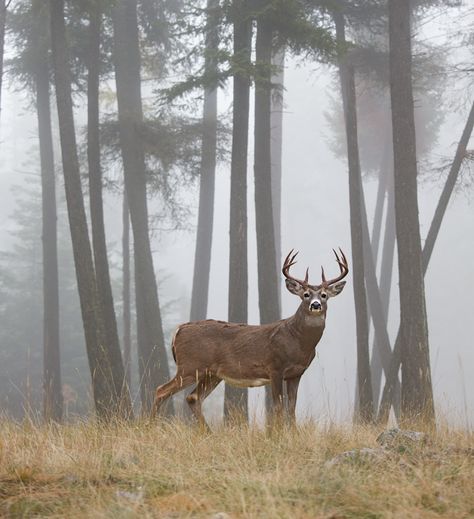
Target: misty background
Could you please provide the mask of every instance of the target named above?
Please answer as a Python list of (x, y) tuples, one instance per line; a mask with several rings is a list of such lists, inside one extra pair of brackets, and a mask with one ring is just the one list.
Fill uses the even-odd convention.
[[(285, 62), (283, 102), (281, 251), (283, 259), (292, 247), (300, 252), (294, 274), (300, 278), (309, 265), (311, 282), (320, 282), (320, 264), (332, 275), (338, 271), (331, 250), (341, 246), (351, 262), (351, 244), (347, 163), (345, 154), (335, 155), (332, 141), (345, 137), (335, 131), (326, 114), (334, 112), (334, 99), (340, 99), (336, 66), (319, 64), (309, 59), (287, 55)], [(463, 184), (456, 189), (446, 212), (425, 279), (433, 390), (438, 419), (471, 428), (474, 420), (474, 379), (471, 374), (474, 364), (472, 300), (474, 289), (474, 219), (472, 187), (465, 173)], [(30, 95), (9, 74), (7, 64), (4, 78), (0, 127), (0, 248), (3, 258), (20, 246), (28, 228), (37, 238), (37, 248), (31, 253), (36, 265), (10, 265), (16, 275), (41, 283), (40, 213), (37, 209), (30, 222), (23, 222), (33, 198), (41, 196), (37, 121)], [(472, 54), (453, 35), (472, 30), (474, 19), (473, 5), (466, 1), (456, 8), (435, 8), (417, 28), (416, 39), (449, 50), (441, 103), (437, 108), (443, 117), (429, 152), (419, 159), (419, 211), (421, 238), (423, 244), (448, 170), (438, 171), (440, 165), (452, 160), (472, 101), (469, 79), (454, 72), (454, 65), (472, 58)], [(351, 272), (343, 295), (329, 302), (327, 326), (314, 361), (302, 379), (297, 410), (300, 418), (343, 421), (352, 419), (355, 398), (356, 370), (355, 314)], [(178, 203), (189, 211), (182, 223), (185, 229), (167, 230), (168, 222), (158, 223), (151, 236), (154, 265), (163, 312), (166, 351), (170, 349), (170, 336), (177, 324), (188, 321), (192, 286), (199, 184), (197, 180), (177, 189)], [(41, 303), (17, 309), (17, 326), (32, 327), (30, 344), (0, 345), (0, 377), (3, 389), (8, 385), (15, 400), (27, 409), (29, 400), (41, 401), (42, 317)], [(228, 320), (229, 216), (230, 168), (228, 157), (217, 164), (211, 270), (207, 316), (214, 319)], [(70, 253), (63, 252), (64, 270), (70, 260), (70, 272), (61, 276), (72, 284), (72, 308), (60, 307), (73, 330), (61, 336), (74, 337), (76, 342), (62, 345), (63, 381), (71, 386), (72, 391), (89, 393), (87, 364), (78, 303), (74, 301), (73, 265)], [(122, 199), (116, 188), (103, 190), (107, 240), (116, 305), (120, 309), (122, 214)], [(253, 171), (252, 119), (251, 115), (248, 162), (248, 206), (249, 324), (259, 324)], [(51, 98), (58, 201), (62, 206), (58, 219), (60, 243), (68, 244), (68, 237), (56, 110), (53, 93)], [(388, 324), (389, 335), (393, 342), (399, 326), (398, 276), (395, 260)], [(85, 143), (86, 99), (82, 94), (74, 97), (78, 145)], [(372, 226), (378, 179), (375, 175), (363, 176), (370, 230)], [(219, 116), (228, 121), (233, 96), (229, 81), (218, 93)], [(260, 420), (264, 412), (264, 389), (249, 389), (250, 414)], [(293, 315), (300, 301), (286, 291), (281, 275), (282, 317)], [(218, 418), (224, 393), (222, 384), (204, 407)], [(148, 205), (151, 217), (164, 211), (161, 203), (151, 194)], [(104, 167), (104, 176), (119, 180), (123, 174), (119, 166)], [(148, 80), (142, 90), (144, 103), (153, 99), (154, 91)], [(5, 60), (15, 54), (14, 42), (7, 35)], [(110, 113), (115, 102), (101, 100), (101, 108)], [(138, 404), (135, 372), (131, 398)], [(11, 370), (11, 358), (23, 365), (23, 369)], [(415, 107), (422, 110), (424, 100), (415, 95)], [(195, 104), (191, 113), (199, 114), (202, 106)], [(112, 80), (101, 86), (114, 89)], [(84, 406), (77, 405), (77, 413), (85, 412)], [(132, 342), (132, 357), (136, 351), (135, 338)], [(4, 398), (1, 406), (9, 406)], [(16, 408), (12, 414), (21, 416)]]

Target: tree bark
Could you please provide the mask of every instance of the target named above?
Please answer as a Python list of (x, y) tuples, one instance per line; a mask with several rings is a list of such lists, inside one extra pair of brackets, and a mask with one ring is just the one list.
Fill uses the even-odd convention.
[[(272, 83), (277, 86), (277, 90), (272, 93), (271, 118), (271, 165), (272, 187), (272, 201), (274, 224), (276, 263), (277, 272), (281, 270), (282, 262), (281, 225), (281, 200), (282, 178), (282, 153), (283, 131), (283, 101), (284, 77), (285, 49), (281, 48), (275, 52), (272, 59), (273, 67), (277, 67), (272, 79)], [(281, 284), (279, 281), (277, 286), (278, 292), (279, 316), (281, 316)]]
[[(361, 198), (363, 197), (359, 155), (354, 70), (347, 58), (340, 56), (339, 61), (339, 69), (345, 120), (349, 174), (349, 190), (353, 275), (354, 296), (356, 319), (357, 350), (358, 398), (358, 412), (357, 421), (364, 422), (372, 422), (374, 409), (370, 369), (368, 316), (364, 276), (364, 260)], [(344, 17), (339, 13), (335, 13), (336, 36), (339, 43), (345, 45), (345, 38)]]
[(64, 0), (50, 0), (53, 60), (57, 103), (66, 198), (80, 303), (91, 375), (94, 401), (99, 417), (106, 418), (115, 415), (127, 415), (121, 404), (120, 397), (123, 385), (123, 367), (120, 351), (112, 350), (106, 339), (101, 306), (98, 296), (82, 191), (76, 143), (72, 102), (70, 76), (64, 15)]
[(131, 388), (131, 306), (130, 253), (130, 227), (129, 212), (126, 194), (124, 191), (123, 197), (122, 218), (123, 229), (122, 240), (122, 258), (123, 264), (122, 269), (123, 285), (122, 289), (123, 311), (123, 352), (125, 375), (128, 387)]
[[(119, 131), (124, 171), (124, 177), (130, 213), (134, 242), (135, 283), (136, 297), (138, 356), (142, 410), (145, 414), (150, 411), (156, 387), (169, 379), (169, 371), (164, 341), (161, 316), (149, 234), (146, 176), (145, 158), (141, 140), (143, 121), (140, 72), (140, 53), (138, 36), (137, 5), (136, 0), (117, 0), (113, 9), (114, 43), (114, 55), (119, 121)], [(166, 407), (167, 413), (172, 413), (172, 401)]]
[[(474, 103), (473, 103), (460, 140), (456, 152), (450, 171), (436, 208), (427, 236), (423, 250), (422, 259), (423, 275), (425, 275), (428, 268), (434, 246), (451, 196), (458, 177), (461, 165), (466, 153), (467, 146), (473, 130), (474, 122)], [(395, 394), (395, 382), (400, 368), (401, 360), (401, 330), (399, 329), (396, 340), (390, 365), (390, 369), (386, 379), (377, 419), (378, 423), (383, 424), (387, 422), (391, 405)]]
[(421, 420), (429, 426), (434, 426), (435, 417), (430, 368), (428, 332), (423, 278), (421, 242), (418, 214), (416, 147), (411, 67), (412, 57), (411, 47), (410, 18), (410, 0), (389, 0), (390, 73), (394, 161), (396, 230), (398, 250), (401, 331), (402, 384), (401, 401), (402, 421), (407, 424)]
[[(272, 64), (275, 70), (271, 79), (272, 85), (276, 85), (276, 90), (272, 92), (271, 99), (270, 131), (271, 139), (270, 146), (271, 168), (271, 188), (274, 228), (275, 252), (277, 279), (278, 315), (276, 319), (281, 319), (281, 279), (278, 275), (282, 266), (281, 235), (281, 196), (282, 174), (283, 102), (285, 49), (281, 48), (276, 51), (272, 57)], [(268, 414), (270, 410), (273, 402), (270, 386), (265, 386), (265, 406)]]
[(43, 416), (45, 421), (62, 421), (63, 403), (61, 377), (60, 352), (59, 314), (58, 252), (57, 247), (57, 210), (53, 142), (51, 122), (49, 68), (48, 55), (49, 43), (48, 18), (49, 14), (48, 5), (40, 0), (34, 0), (32, 7), (35, 24), (35, 40), (34, 45), (36, 49), (35, 67), (36, 100), (40, 151), (42, 198), (42, 250), (43, 272)]
[[(216, 160), (217, 128), (217, 87), (213, 85), (205, 88), (204, 95), (203, 118), (202, 151), (200, 179), (199, 207), (195, 254), (190, 320), (193, 321), (205, 319), (207, 314), (212, 242)], [(209, 76), (216, 73), (216, 56), (218, 45), (218, 19), (217, 10), (219, 6), (218, 0), (207, 0), (207, 20), (206, 43), (205, 70)]]
[[(256, 228), (257, 248), (258, 284), (260, 323), (265, 324), (277, 321), (280, 317), (279, 292), (279, 277), (277, 273), (275, 234), (276, 221), (273, 200), (273, 194), (275, 187), (275, 180), (272, 176), (271, 133), (272, 78), (271, 74), (272, 58), (272, 26), (263, 16), (257, 20), (256, 49), (256, 67), (254, 141), (254, 168)], [(266, 407), (268, 413), (271, 408), (272, 404), (271, 392), (267, 386), (266, 391)]]
[[(100, 150), (99, 101), (100, 71), (100, 45), (102, 13), (98, 2), (91, 2), (89, 8), (89, 36), (88, 75), (88, 92), (87, 150), (89, 174), (89, 188), (91, 223), (94, 261), (98, 294), (103, 312), (106, 339), (110, 349), (116, 352), (117, 364), (120, 351), (120, 346), (109, 270), (103, 210), (102, 178)], [(121, 386), (120, 396), (124, 410), (127, 415), (131, 415), (132, 410), (130, 394), (123, 367), (116, 366), (123, 375)]]
[[(230, 218), (229, 291), (228, 309), (230, 322), (237, 322), (246, 323), (248, 316), (248, 271), (247, 248), (247, 162), (250, 82), (248, 71), (250, 64), (250, 60), (252, 29), (248, 11), (248, 0), (235, 0), (233, 5), (235, 19), (233, 23), (234, 35), (233, 50), (236, 70), (233, 77), (233, 121), (231, 171)], [(247, 390), (233, 387), (226, 384), (225, 388), (224, 409), (224, 415), (227, 419), (232, 412), (237, 409), (244, 414), (248, 414)]]

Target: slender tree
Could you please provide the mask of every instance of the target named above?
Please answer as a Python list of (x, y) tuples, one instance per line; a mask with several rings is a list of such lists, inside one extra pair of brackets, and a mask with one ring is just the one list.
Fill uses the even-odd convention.
[(401, 347), (402, 359), (402, 421), (409, 422), (420, 419), (430, 426), (434, 424), (434, 408), (430, 369), (428, 332), (423, 277), (421, 241), (418, 216), (416, 146), (411, 68), (412, 60), (410, 24), (411, 9), (410, 0), (389, 0), (390, 79), (393, 135), (395, 206), (398, 253), (401, 330), (402, 343)]
[[(346, 129), (347, 150), (349, 173), (349, 189), (350, 211), (354, 297), (356, 317), (357, 352), (358, 396), (358, 421), (367, 422), (372, 421), (374, 408), (370, 369), (368, 335), (368, 316), (364, 276), (364, 257), (361, 201), (363, 196), (360, 167), (357, 126), (356, 97), (354, 73), (354, 68), (345, 55), (339, 57), (339, 70)], [(342, 48), (346, 45), (344, 16), (339, 12), (335, 12), (334, 16), (337, 39)]]
[[(207, 312), (213, 226), (217, 134), (217, 89), (215, 84), (205, 87), (204, 94), (202, 146), (201, 156), (199, 205), (193, 281), (190, 317), (191, 321), (205, 319)], [(218, 14), (219, 4), (218, 0), (207, 0), (207, 16), (205, 62), (205, 74), (210, 78), (217, 75), (216, 64), (218, 44)]]
[(130, 265), (130, 218), (126, 194), (125, 191), (123, 195), (122, 216), (123, 233), (122, 236), (122, 272), (123, 282), (122, 291), (123, 313), (123, 352), (125, 375), (128, 386), (131, 389), (131, 283), (130, 274), (131, 270)]
[[(140, 57), (136, 0), (117, 0), (113, 8), (114, 44), (114, 57), (118, 107), (120, 144), (122, 153), (125, 185), (133, 233), (137, 322), (138, 356), (142, 410), (145, 414), (151, 409), (155, 388), (169, 379), (169, 370), (165, 348), (156, 280), (154, 271), (149, 232), (146, 173), (145, 159), (142, 140), (143, 118), (141, 94)], [(172, 412), (171, 401), (167, 411)]]
[(74, 124), (67, 42), (64, 15), (64, 0), (50, 0), (53, 61), (61, 145), (65, 189), (74, 259), (87, 351), (91, 373), (93, 393), (96, 409), (99, 416), (105, 418), (114, 415), (128, 416), (130, 412), (130, 401), (123, 398), (124, 376), (122, 360), (119, 350), (114, 350), (108, 342), (106, 337), (102, 309), (98, 295), (81, 185)]
[[(272, 58), (272, 62), (274, 70), (271, 84), (275, 85), (275, 89), (272, 93), (271, 116), (271, 167), (272, 189), (272, 202), (274, 222), (275, 249), (277, 273), (280, 269), (282, 264), (281, 227), (281, 205), (282, 161), (283, 125), (283, 104), (285, 53), (284, 47), (275, 50)], [(277, 284), (278, 293), (279, 313), (281, 316), (281, 282)]]
[[(234, 64), (235, 70), (233, 78), (233, 120), (232, 143), (230, 208), (230, 245), (229, 268), (229, 300), (228, 309), (230, 322), (246, 322), (248, 317), (248, 270), (247, 247), (247, 164), (249, 109), (250, 83), (248, 72), (250, 60), (252, 29), (248, 0), (233, 0), (233, 38)], [(236, 408), (247, 414), (247, 390), (225, 385), (224, 413), (226, 417)]]
[[(382, 248), (381, 268), (380, 277), (380, 295), (385, 322), (387, 322), (389, 306), (393, 267), (396, 236), (395, 229), (394, 198), (393, 187), (389, 187), (386, 214), (384, 237)], [(373, 352), (371, 362), (371, 373), (374, 401), (378, 404), (380, 397), (383, 364), (381, 358), (380, 348), (376, 343), (376, 337), (374, 337)], [(393, 169), (391, 166), (390, 171), (391, 183), (393, 183)], [(397, 405), (396, 412), (398, 416), (399, 407)], [(377, 258), (374, 255), (374, 264)]]
[[(256, 222), (259, 311), (261, 325), (277, 321), (280, 317), (280, 305), (279, 278), (277, 272), (277, 259), (275, 233), (277, 229), (277, 218), (279, 218), (279, 204), (277, 216), (274, 207), (273, 196), (279, 187), (279, 179), (275, 179), (276, 171), (272, 176), (272, 135), (271, 131), (272, 113), (272, 74), (273, 38), (271, 22), (265, 14), (266, 2), (259, 6), (263, 14), (257, 17), (256, 49), (255, 62), (256, 69), (255, 90), (254, 151), (255, 210)], [(272, 404), (271, 391), (267, 386), (266, 391), (266, 409), (270, 409)]]
[(50, 102), (50, 69), (48, 56), (49, 46), (49, 11), (48, 4), (38, 0), (34, 0), (32, 6), (35, 29), (35, 73), (36, 101), (40, 150), (42, 198), (43, 309), (43, 414), (45, 421), (62, 421), (63, 403), (61, 380), (59, 318), (59, 298), (56, 188)]
[[(102, 176), (100, 152), (99, 96), (100, 80), (100, 54), (102, 15), (100, 1), (93, 1), (88, 3), (89, 27), (89, 44), (87, 89), (88, 109), (87, 132), (87, 150), (89, 174), (89, 191), (93, 252), (98, 294), (103, 312), (106, 339), (112, 350), (119, 352), (120, 346), (109, 269), (106, 240), (104, 219), (102, 185)], [(122, 390), (127, 401), (130, 401), (128, 385), (124, 379), (124, 386)]]
[(264, 324), (276, 321), (279, 317), (278, 280), (276, 265), (275, 231), (272, 195), (271, 156), (271, 102), (272, 28), (270, 23), (263, 14), (257, 21), (256, 48), (255, 120), (254, 145), (254, 155), (255, 202), (257, 244), (259, 301), (260, 321)]

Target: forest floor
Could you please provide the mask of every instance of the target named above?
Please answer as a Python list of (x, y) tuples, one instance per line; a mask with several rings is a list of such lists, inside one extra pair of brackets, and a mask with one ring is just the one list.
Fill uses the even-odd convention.
[[(347, 426), (318, 427), (311, 423), (303, 424), (296, 429), (286, 428), (270, 432), (242, 425), (216, 427), (211, 433), (179, 422), (100, 425), (89, 422), (72, 425), (36, 426), (31, 423), (17, 424), (6, 421), (0, 424), (0, 517), (65, 517), (69, 518), (198, 517), (218, 519), (243, 518), (429, 518), (446, 517), (451, 519), (474, 517), (474, 434), (465, 432), (443, 429), (424, 440), (382, 447), (376, 441), (380, 429)], [(345, 450), (353, 453), (339, 457)]]

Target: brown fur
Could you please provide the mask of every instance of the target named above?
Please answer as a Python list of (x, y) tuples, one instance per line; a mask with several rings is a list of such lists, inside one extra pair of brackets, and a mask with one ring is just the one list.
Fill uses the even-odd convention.
[[(324, 282), (319, 286), (307, 285), (307, 279), (300, 281), (288, 276), (288, 270), (295, 260), (289, 254), (283, 269), (287, 287), (290, 292), (300, 297), (301, 303), (296, 313), (290, 317), (267, 325), (255, 325), (237, 324), (214, 320), (207, 320), (187, 323), (178, 327), (172, 342), (172, 349), (177, 368), (175, 377), (157, 389), (153, 410), (154, 416), (164, 401), (177, 392), (191, 385), (197, 385), (187, 400), (195, 415), (201, 423), (205, 423), (201, 410), (201, 403), (222, 380), (240, 387), (253, 387), (271, 384), (274, 409), (280, 415), (283, 411), (283, 380), (287, 385), (289, 415), (294, 421), (297, 394), (300, 378), (315, 357), (315, 349), (324, 332), (328, 298), (340, 294), (346, 282), (340, 282), (341, 276), (332, 282)], [(313, 308), (315, 302), (319, 307)]]

